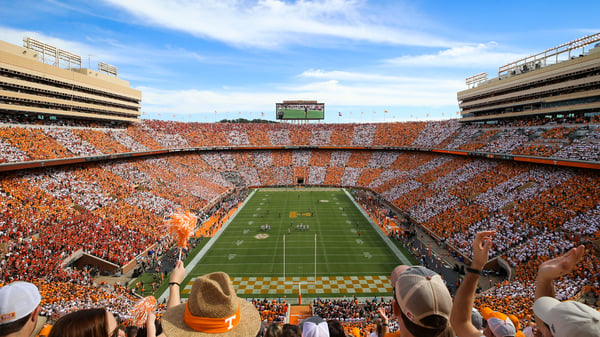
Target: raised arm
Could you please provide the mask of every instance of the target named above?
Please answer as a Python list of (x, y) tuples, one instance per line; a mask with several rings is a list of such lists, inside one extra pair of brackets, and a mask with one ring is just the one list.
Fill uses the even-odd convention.
[(184, 266), (182, 261), (178, 260), (170, 276), (169, 283), (169, 298), (167, 304), (167, 309), (175, 306), (181, 303), (180, 294), (181, 287), (181, 283), (185, 276), (185, 271)]
[(458, 337), (480, 337), (481, 333), (472, 323), (471, 318), (474, 299), (479, 277), (485, 264), (487, 263), (489, 251), (492, 246), (492, 238), (495, 234), (495, 231), (483, 231), (477, 233), (473, 243), (473, 258), (471, 266), (467, 268), (467, 272), (463, 280), (456, 293), (451, 313), (451, 325)]
[[(555, 292), (553, 282), (560, 277), (569, 273), (574, 269), (576, 265), (581, 259), (585, 251), (585, 247), (582, 245), (571, 249), (566, 253), (560, 256), (542, 263), (539, 268), (536, 278), (534, 296), (536, 300), (544, 296), (555, 297)], [(537, 329), (545, 336), (550, 336), (550, 333), (544, 324), (538, 324), (543, 321), (536, 315)]]
[(545, 296), (555, 297), (555, 293), (553, 285), (553, 281), (571, 272), (582, 258), (585, 249), (583, 245), (578, 246), (580, 247), (572, 248), (566, 253), (560, 256), (542, 263), (539, 268), (536, 279), (535, 299)]
[(385, 336), (388, 332), (389, 334), (389, 320), (385, 312), (385, 308), (382, 306), (381, 305), (378, 309), (379, 316), (381, 317), (381, 327), (382, 325), (381, 334), (380, 332), (379, 336)]

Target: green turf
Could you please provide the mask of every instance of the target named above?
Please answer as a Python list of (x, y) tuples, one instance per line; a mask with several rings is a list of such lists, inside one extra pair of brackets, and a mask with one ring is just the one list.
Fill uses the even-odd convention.
[[(315, 276), (315, 234), (316, 236), (316, 276), (338, 276), (389, 275), (390, 271), (400, 262), (384, 242), (377, 232), (342, 190), (336, 189), (326, 190), (312, 189), (282, 190), (258, 190), (248, 201), (191, 273), (189, 278), (215, 271), (224, 271), (233, 277), (240, 276), (255, 276), (278, 277), (284, 276), (284, 237), (285, 234), (285, 277), (299, 276), (310, 277)], [(297, 231), (294, 226), (301, 223), (310, 227), (308, 231)], [(269, 224), (272, 229), (267, 232), (260, 231), (260, 225)], [(269, 234), (266, 239), (256, 239), (257, 234)], [(294, 218), (292, 212), (298, 213)]]
[(311, 119), (324, 119), (324, 113), (323, 111), (315, 110), (308, 110), (305, 116), (305, 112), (304, 109), (285, 109), (284, 115), (283, 119), (302, 119), (306, 118)]

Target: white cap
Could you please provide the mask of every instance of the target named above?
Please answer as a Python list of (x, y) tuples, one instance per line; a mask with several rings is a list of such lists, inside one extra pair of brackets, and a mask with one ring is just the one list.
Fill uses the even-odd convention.
[(39, 305), (41, 301), (41, 296), (37, 287), (33, 284), (28, 282), (16, 281), (0, 288), (0, 325), (13, 322), (26, 316), (34, 311)]
[(550, 331), (554, 337), (569, 337), (573, 336), (580, 337), (596, 337), (600, 336), (600, 312), (580, 302), (572, 301), (561, 302), (552, 297), (541, 297), (535, 301), (533, 308), (534, 313), (549, 327)]
[[(395, 268), (391, 276), (392, 281), (395, 282), (394, 287), (396, 300), (402, 312), (412, 322), (422, 327), (433, 329), (444, 328), (449, 320), (452, 307), (452, 298), (447, 288), (440, 275), (422, 266), (413, 266), (406, 268), (400, 266)], [(446, 319), (446, 323), (441, 326), (431, 326), (423, 323), (421, 320), (432, 315), (440, 316)]]
[(317, 316), (306, 318), (300, 325), (302, 332), (302, 337), (329, 337), (329, 331), (328, 324), (324, 320)]

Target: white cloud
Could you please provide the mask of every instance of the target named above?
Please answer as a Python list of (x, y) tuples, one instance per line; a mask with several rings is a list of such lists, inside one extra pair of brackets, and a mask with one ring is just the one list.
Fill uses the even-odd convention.
[[(151, 0), (106, 0), (116, 7), (122, 8), (138, 18), (140, 23), (163, 26), (168, 28), (185, 32), (200, 37), (213, 39), (237, 46), (251, 46), (265, 48), (271, 48), (286, 44), (304, 44), (309, 42), (310, 37), (335, 38), (398, 45), (437, 46), (451, 46), (449, 41), (417, 30), (393, 28), (376, 22), (368, 12), (365, 1), (347, 0), (296, 1), (292, 2), (276, 0), (242, 1), (186, 0), (173, 1)], [(399, 22), (403, 13), (397, 13)]]
[(437, 67), (452, 67), (481, 68), (498, 67), (526, 56), (528, 55), (518, 53), (497, 51), (498, 47), (497, 43), (493, 42), (461, 46), (443, 50), (435, 54), (429, 54), (414, 56), (405, 56), (389, 59), (384, 61), (385, 63), (397, 66)]
[(95, 48), (85, 44), (57, 38), (33, 31), (19, 30), (9, 28), (0, 26), (0, 40), (2, 40), (19, 46), (23, 46), (23, 38), (29, 37), (63, 50), (73, 53), (80, 56), (84, 59), (86, 58), (88, 54), (95, 54), (99, 55), (102, 54), (106, 55), (101, 48)]
[(108, 63), (119, 67), (130, 66), (139, 71), (128, 75), (125, 80), (143, 79), (149, 81), (156, 77), (172, 76), (173, 69), (167, 65), (174, 60), (190, 60), (194, 62), (202, 62), (208, 59), (202, 55), (179, 47), (165, 46), (132, 45), (118, 42), (110, 39), (86, 37), (82, 42), (61, 39), (38, 32), (32, 31), (17, 30), (0, 26), (0, 40), (22, 46), (24, 37), (30, 37), (45, 43), (80, 56), (82, 60), (82, 67), (95, 69), (98, 62)]
[[(143, 111), (155, 113), (170, 111), (178, 111), (184, 114), (204, 114), (216, 111), (259, 111), (272, 112), (276, 102), (293, 99), (315, 99), (328, 105), (353, 107), (362, 106), (368, 111), (374, 106), (403, 107), (421, 107), (425, 108), (457, 105), (456, 92), (465, 88), (462, 80), (447, 80), (420, 78), (419, 79), (334, 71), (328, 72), (314, 70), (303, 73), (300, 77), (314, 80), (297, 86), (288, 84), (257, 90), (241, 89), (203, 90), (163, 90), (149, 87), (137, 88), (144, 93), (143, 102)], [(383, 81), (376, 80), (383, 77)]]
[(375, 82), (382, 83), (380, 82), (393, 83), (423, 83), (430, 86), (433, 83), (442, 83), (446, 80), (421, 77), (409, 77), (388, 75), (384, 75), (373, 73), (365, 73), (341, 71), (324, 71), (317, 69), (311, 69), (306, 71), (305, 71), (299, 75), (300, 78), (328, 79), (332, 79), (341, 81), (362, 82)]

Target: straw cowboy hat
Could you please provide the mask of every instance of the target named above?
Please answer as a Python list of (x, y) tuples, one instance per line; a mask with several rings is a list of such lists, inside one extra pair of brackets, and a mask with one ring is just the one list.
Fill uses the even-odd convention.
[(181, 304), (169, 309), (164, 313), (162, 321), (163, 330), (168, 337), (212, 337), (216, 336), (237, 337), (253, 337), (258, 334), (261, 324), (260, 315), (252, 303), (237, 297), (229, 276), (221, 271), (197, 277), (193, 284), (187, 303)]

